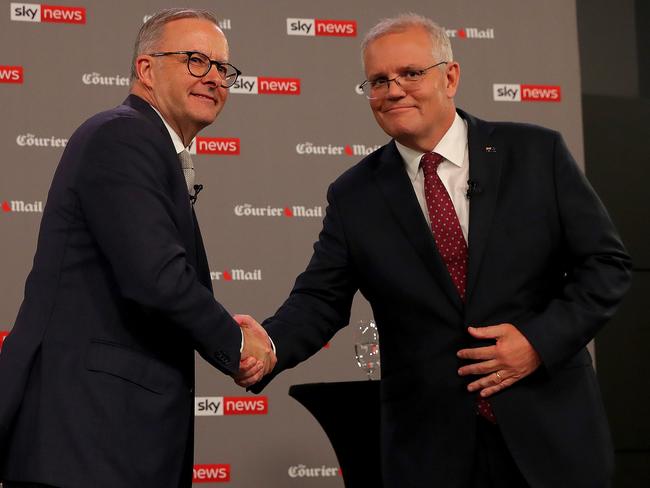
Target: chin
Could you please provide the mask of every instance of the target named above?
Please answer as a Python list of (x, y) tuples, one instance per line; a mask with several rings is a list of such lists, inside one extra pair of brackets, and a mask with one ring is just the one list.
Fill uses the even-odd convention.
[(403, 139), (411, 137), (415, 134), (412, 128), (405, 127), (401, 126), (392, 126), (390, 127), (384, 127), (383, 130), (390, 136), (395, 139)]

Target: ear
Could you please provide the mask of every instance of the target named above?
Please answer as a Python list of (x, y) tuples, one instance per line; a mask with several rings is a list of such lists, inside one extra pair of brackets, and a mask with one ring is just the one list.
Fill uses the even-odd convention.
[(458, 88), (460, 77), (460, 67), (458, 62), (452, 61), (447, 65), (446, 74), (446, 91), (448, 98), (453, 98), (455, 95)]
[(153, 68), (151, 57), (147, 55), (141, 55), (136, 58), (135, 65), (137, 78), (142, 84), (148, 88), (152, 87), (154, 79)]

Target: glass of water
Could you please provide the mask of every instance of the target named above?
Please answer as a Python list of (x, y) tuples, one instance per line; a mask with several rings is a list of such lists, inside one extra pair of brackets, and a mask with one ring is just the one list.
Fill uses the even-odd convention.
[(380, 365), (379, 337), (377, 328), (374, 320), (360, 320), (357, 325), (354, 335), (354, 341), (355, 355), (358, 366), (366, 372), (368, 380), (372, 380), (374, 372), (379, 369)]

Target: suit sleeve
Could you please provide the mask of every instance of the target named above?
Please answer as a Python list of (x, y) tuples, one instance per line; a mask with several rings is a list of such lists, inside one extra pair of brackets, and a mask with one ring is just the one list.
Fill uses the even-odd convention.
[(170, 177), (163, 149), (167, 143), (146, 121), (121, 118), (107, 123), (86, 146), (84, 166), (79, 175), (77, 189), (84, 218), (113, 272), (121, 295), (184, 330), (198, 352), (211, 364), (229, 375), (237, 372), (240, 356), (241, 334), (240, 329), (225, 309), (215, 300), (211, 291), (201, 284), (193, 267), (187, 263), (184, 245), (174, 217), (174, 205), (170, 196)]
[(319, 238), (314, 247), (314, 253), (305, 271), (299, 275), (289, 297), (273, 316), (266, 320), (263, 324), (276, 346), (278, 362), (272, 373), (250, 389), (255, 392), (261, 391), (275, 375), (286, 369), (294, 367), (317, 352), (333, 337), (336, 332), (349, 323), (350, 313), (353, 298), (358, 288), (356, 276), (349, 258), (349, 251), (345, 236), (343, 220), (336, 204), (335, 192), (332, 185), (328, 191), (328, 205)]
[(517, 325), (539, 354), (547, 370), (551, 372), (573, 356), (590, 341), (613, 314), (630, 284), (631, 261), (605, 208), (570, 154), (562, 138), (556, 134), (553, 161), (557, 206), (562, 229), (566, 257), (568, 264), (564, 285), (555, 298), (551, 300), (542, 312)]

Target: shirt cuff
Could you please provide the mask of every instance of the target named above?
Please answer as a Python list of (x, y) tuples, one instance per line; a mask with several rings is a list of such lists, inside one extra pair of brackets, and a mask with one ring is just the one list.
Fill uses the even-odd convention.
[[(244, 347), (244, 337), (243, 332), (240, 328), (241, 337), (242, 335), (240, 349), (240, 355), (243, 351)], [(271, 344), (272, 348), (274, 354), (277, 355), (276, 347), (274, 343), (268, 334), (267, 335), (268, 339)]]

